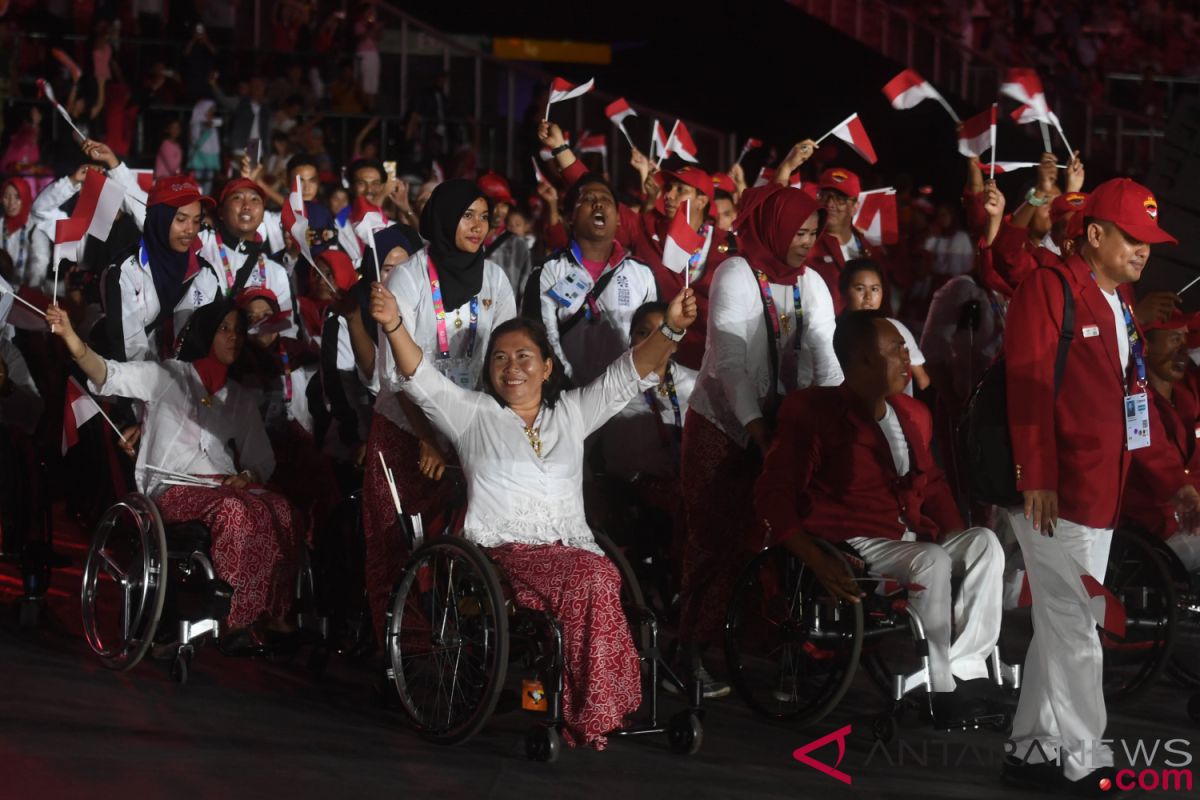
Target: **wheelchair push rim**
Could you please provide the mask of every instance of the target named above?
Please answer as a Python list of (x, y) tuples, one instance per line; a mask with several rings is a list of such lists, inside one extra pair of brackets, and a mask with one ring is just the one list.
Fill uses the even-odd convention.
[[(743, 701), (757, 713), (776, 720), (808, 724), (818, 721), (837, 705), (853, 681), (863, 647), (863, 613), (861, 604), (833, 603), (802, 562), (780, 547), (759, 553), (744, 570), (735, 586), (725, 626), (726, 659), (731, 682)], [(831, 556), (842, 559), (835, 548), (822, 541), (818, 542)], [(847, 574), (854, 575), (847, 563)]]
[(392, 595), (386, 622), (385, 643), (390, 676), (403, 709), (424, 737), (443, 744), (461, 744), (476, 734), (492, 715), (505, 681), (509, 649), (507, 608), (495, 567), (479, 547), (463, 539), (447, 538), (426, 542), (413, 554)]
[[(108, 669), (123, 671), (133, 668), (151, 648), (161, 616), (166, 592), (164, 587), (166, 554), (165, 530), (157, 506), (142, 494), (131, 494), (107, 510), (95, 530), (84, 567), (81, 600), (84, 633), (89, 645)], [(113, 587), (118, 603), (115, 624), (110, 626), (107, 616), (115, 613), (109, 608), (108, 587)]]
[(1170, 658), (1177, 625), (1178, 601), (1173, 580), (1165, 563), (1147, 537), (1137, 532), (1118, 530), (1113, 534), (1104, 586), (1121, 601), (1126, 617), (1126, 631), (1124, 637), (1098, 629), (1104, 657), (1104, 692), (1106, 699), (1112, 702), (1126, 701), (1137, 696), (1158, 678)]

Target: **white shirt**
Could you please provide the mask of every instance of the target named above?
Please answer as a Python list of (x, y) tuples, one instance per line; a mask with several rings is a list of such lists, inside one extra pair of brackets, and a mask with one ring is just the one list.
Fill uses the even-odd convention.
[(973, 267), (975, 259), (975, 248), (969, 235), (963, 231), (957, 231), (949, 236), (928, 237), (925, 243), (925, 250), (932, 255), (931, 271), (935, 274), (955, 276), (969, 273)]
[(888, 443), (897, 473), (901, 477), (908, 474), (910, 467), (910, 461), (908, 444), (897, 416), (890, 403), (885, 403), (885, 413), (882, 419), (877, 421)]
[(468, 506), (463, 535), (482, 547), (494, 547), (513, 542), (540, 545), (560, 543), (600, 554), (586, 520), (582, 493), (585, 438), (623, 408), (631, 398), (658, 381), (652, 372), (646, 379), (639, 379), (629, 352), (614, 362), (601, 378), (584, 387), (562, 393), (554, 409), (544, 408), (533, 425), (541, 442), (541, 455), (536, 454), (521, 418), (489, 395), (459, 388), (433, 368), (429, 359), (425, 357), (411, 379), (395, 382), (451, 442), (461, 458), (468, 487)]
[(573, 317), (586, 303), (585, 295), (578, 296), (570, 306), (565, 306), (550, 296), (549, 291), (572, 274), (590, 291), (595, 284), (587, 270), (568, 251), (542, 265), (540, 288), (541, 314), (551, 344), (569, 376), (579, 385), (585, 384), (601, 374), (620, 354), (629, 349), (629, 329), (634, 313), (643, 303), (657, 299), (657, 288), (653, 273), (647, 265), (627, 256), (614, 267), (606, 266), (600, 277), (609, 272), (616, 272), (595, 300), (601, 314), (598, 319), (588, 320), (586, 314), (562, 337), (558, 327)]
[[(916, 341), (908, 327), (898, 320), (894, 318), (888, 318), (903, 338), (906, 347), (909, 353), (910, 364), (914, 366), (921, 366), (925, 364), (925, 359)], [(905, 393), (910, 396), (913, 396), (913, 382), (911, 376), (905, 388)]]
[(1101, 294), (1108, 303), (1113, 312), (1120, 362), (1123, 376), (1127, 374), (1129, 362), (1130, 349), (1129, 336), (1119, 294), (1117, 291), (1109, 292), (1101, 290)]
[(2, 225), (0, 225), (0, 248), (7, 252), (14, 265), (14, 274), (18, 285), (35, 287), (40, 289), (49, 264), (51, 243), (38, 228), (38, 222), (31, 214), (24, 226), (9, 234), (5, 233)]
[[(943, 367), (942, 373), (953, 377), (953, 394), (959, 398), (967, 398), (984, 371), (995, 359), (1003, 345), (1004, 310), (1006, 302), (968, 275), (951, 278), (933, 295), (921, 337), (920, 344), (926, 363)], [(960, 327), (964, 306), (972, 302), (978, 303), (980, 313), (978, 330), (972, 331)]]
[(862, 257), (863, 251), (860, 245), (857, 235), (852, 235), (848, 241), (844, 243), (839, 242), (844, 262)]
[(0, 339), (10, 338), (13, 333), (7, 323), (8, 317), (15, 302), (13, 296), (14, 288), (2, 277), (0, 277)]
[[(148, 404), (135, 469), (135, 480), (140, 491), (151, 496), (162, 488), (161, 476), (147, 469), (147, 465), (192, 475), (231, 475), (242, 469), (251, 469), (265, 482), (275, 470), (275, 458), (253, 395), (231, 380), (211, 398), (211, 405), (206, 406), (200, 401), (208, 396), (198, 375), (190, 363), (172, 360), (161, 363), (106, 361), (107, 377), (102, 387), (89, 382), (89, 390), (100, 394), (142, 400)], [(239, 461), (237, 465), (226, 443), (235, 442)]]
[[(706, 350), (690, 405), (744, 448), (749, 439), (743, 426), (763, 416), (763, 403), (771, 393), (768, 336), (773, 334), (765, 320), (759, 284), (746, 259), (734, 255), (718, 267), (711, 286)], [(795, 349), (797, 325), (792, 285), (768, 284), (777, 314), (783, 317), (779, 347), (779, 394), (814, 385), (833, 386), (841, 384), (844, 377), (831, 347), (835, 321), (833, 304), (826, 283), (814, 269), (808, 269), (796, 278), (795, 286), (799, 286), (804, 320), (800, 351)]]
[[(443, 370), (453, 365), (470, 371), (473, 386), (478, 386), (487, 344), (493, 328), (516, 316), (516, 305), (510, 284), (502, 269), (491, 261), (484, 260), (484, 275), (479, 297), (477, 332), (473, 349), (467, 356), (470, 314), (470, 301), (455, 309), (445, 309), (446, 330), (449, 343), (450, 359), (441, 359), (438, 350), (437, 322), (427, 268), (429, 255), (424, 249), (391, 271), (386, 282), (387, 288), (396, 296), (405, 327), (430, 363)], [(366, 382), (378, 391), (375, 410), (401, 429), (411, 433), (411, 428), (393, 392), (376, 389), (392, 385), (399, 379), (387, 338), (380, 326), (378, 334), (375, 381)]]
[[(672, 362), (670, 368), (679, 407), (678, 429), (674, 407), (666, 390), (665, 381), (652, 390), (658, 410), (656, 414), (647, 401), (644, 392), (633, 397), (619, 413), (606, 424), (599, 434), (606, 472), (629, 482), (639, 475), (666, 478), (678, 477), (680, 470), (679, 439), (676, 432), (681, 430), (698, 373), (682, 365)], [(667, 443), (663, 442), (662, 431), (667, 431), (669, 438)]]
[[(219, 242), (219, 234), (211, 228), (206, 228), (199, 233), (201, 245), (200, 255), (212, 265), (213, 270), (204, 270), (196, 277), (184, 298), (193, 310), (207, 304), (217, 297), (218, 292), (227, 293), (232, 290), (238, 274), (245, 265), (250, 247), (250, 243)], [(250, 272), (244, 288), (267, 288), (275, 294), (279, 302), (280, 310), (292, 312), (288, 328), (282, 330), (281, 335), (290, 338), (298, 338), (297, 310), (294, 306), (290, 276), (286, 268), (262, 254)], [(229, 263), (229, 273), (225, 268), (223, 254)]]
[[(119, 266), (120, 306), (126, 361), (158, 360), (159, 354), (157, 347), (152, 347), (145, 330), (158, 316), (161, 307), (149, 264), (141, 263), (140, 252), (132, 255)], [(191, 315), (199, 305), (195, 301), (195, 284), (208, 272), (208, 285), (215, 287), (217, 278), (212, 272), (213, 267), (202, 260), (199, 273), (195, 276), (177, 304), (172, 319), (174, 338), (178, 339)], [(107, 313), (113, 313), (110, 301)], [(161, 327), (156, 333), (161, 335)]]

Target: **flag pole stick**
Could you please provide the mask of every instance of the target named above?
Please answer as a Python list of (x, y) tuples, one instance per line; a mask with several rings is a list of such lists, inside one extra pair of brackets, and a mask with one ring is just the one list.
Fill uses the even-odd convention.
[(1045, 122), (1039, 122), (1043, 143), (1045, 148), (1043, 152), (1052, 152), (1052, 145), (1048, 127)]
[(961, 124), (962, 121), (955, 111), (945, 99), (939, 93), (935, 95), (935, 99), (939, 102), (951, 117), (956, 124)]
[(636, 149), (631, 137), (625, 128), (622, 121), (621, 123), (617, 123), (617, 127), (619, 128), (621, 132), (624, 136), (631, 149)]
[(994, 181), (995, 174), (996, 154), (996, 114), (997, 104), (993, 103), (993, 109), (992, 122), (989, 129), (990, 153), (990, 174), (989, 179)]
[(105, 412), (98, 401), (93, 398), (93, 402), (96, 402), (97, 411), (115, 432), (123, 444), (128, 444), (127, 440), (122, 432)]
[(1176, 293), (1180, 295), (1189, 289), (1194, 285), (1200, 281), (1200, 276), (1196, 277)]
[(22, 298), (16, 293), (2, 287), (0, 287), (0, 293), (6, 293), (11, 294), (14, 299), (44, 318), (46, 317), (45, 313), (27, 301)]
[(671, 144), (673, 140), (679, 124), (679, 120), (676, 120), (666, 141), (666, 152), (660, 152), (659, 157), (656, 163), (656, 169), (659, 169), (663, 160), (667, 157)]

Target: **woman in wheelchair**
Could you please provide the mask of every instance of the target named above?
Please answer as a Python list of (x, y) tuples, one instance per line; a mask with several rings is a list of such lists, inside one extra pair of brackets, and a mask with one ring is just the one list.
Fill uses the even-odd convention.
[[(900, 334), (882, 312), (864, 310), (844, 313), (837, 323), (832, 343), (846, 379), (841, 387), (812, 387), (789, 395), (781, 407), (778, 431), (755, 489), (755, 509), (767, 525), (772, 543), (781, 544), (804, 561), (834, 598), (856, 604), (862, 593), (839, 559), (824, 553), (809, 536), (850, 545), (872, 573), (879, 573), (907, 585), (909, 602), (922, 618), (928, 643), (933, 693), (931, 705), (935, 724), (945, 728), (1000, 712), (997, 686), (987, 679), (987, 660), (997, 643), (1000, 627), (1003, 550), (991, 530), (964, 527), (947, 484), (931, 453), (932, 418), (924, 405), (902, 393), (910, 378), (907, 350)], [(952, 597), (951, 576), (963, 578), (957, 597)]]
[(563, 716), (567, 743), (604, 749), (609, 734), (641, 703), (638, 657), (620, 603), (620, 575), (597, 546), (585, 519), (582, 488), (585, 438), (623, 408), (636, 394), (654, 385), (653, 372), (662, 367), (697, 314), (694, 294), (687, 288), (672, 301), (660, 330), (611, 365), (604, 374), (583, 388), (561, 392), (562, 377), (543, 327), (534, 320), (513, 319), (495, 328), (487, 345), (483, 378), (485, 393), (461, 388), (437, 371), (409, 334), (394, 297), (382, 284), (375, 284), (370, 312), (386, 337), (396, 364), (383, 390), (402, 390), (449, 439), (462, 459), (469, 497), (463, 536), (486, 549), (508, 578), (520, 605), (549, 611), (562, 625), (564, 660)]
[(87, 377), (92, 392), (141, 400), (148, 405), (135, 471), (138, 488), (155, 501), (165, 522), (201, 520), (211, 532), (213, 561), (219, 576), (235, 588), (222, 647), (257, 646), (269, 632), (292, 630), (284, 618), (291, 606), (306, 523), (283, 497), (260, 488), (274, 470), (275, 459), (253, 396), (227, 377), (230, 366), (239, 360), (247, 326), (241, 312), (218, 300), (192, 315), (177, 361), (120, 362), (102, 359), (78, 338), (65, 311), (54, 305), (46, 311), (51, 330), (62, 338), (72, 358)]

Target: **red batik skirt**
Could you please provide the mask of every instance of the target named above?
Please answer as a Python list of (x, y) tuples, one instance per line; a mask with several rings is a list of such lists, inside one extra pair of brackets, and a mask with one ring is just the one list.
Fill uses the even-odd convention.
[(508, 578), (520, 606), (549, 612), (560, 624), (563, 632), (564, 664), (563, 697), (564, 737), (571, 746), (587, 745), (601, 751), (607, 746), (607, 734), (623, 725), (625, 716), (634, 712), (642, 702), (639, 661), (620, 599), (621, 578), (615, 566), (605, 557), (577, 548), (560, 545), (509, 544), (487, 551)]
[(266, 490), (172, 486), (155, 499), (165, 523), (200, 521), (209, 529), (212, 541), (212, 559), (217, 576), (234, 587), (231, 609), (227, 622), (230, 628), (246, 627), (264, 615), (279, 618), (288, 614), (295, 596), (300, 547), (304, 546), (308, 533), (306, 519), (280, 495)]

